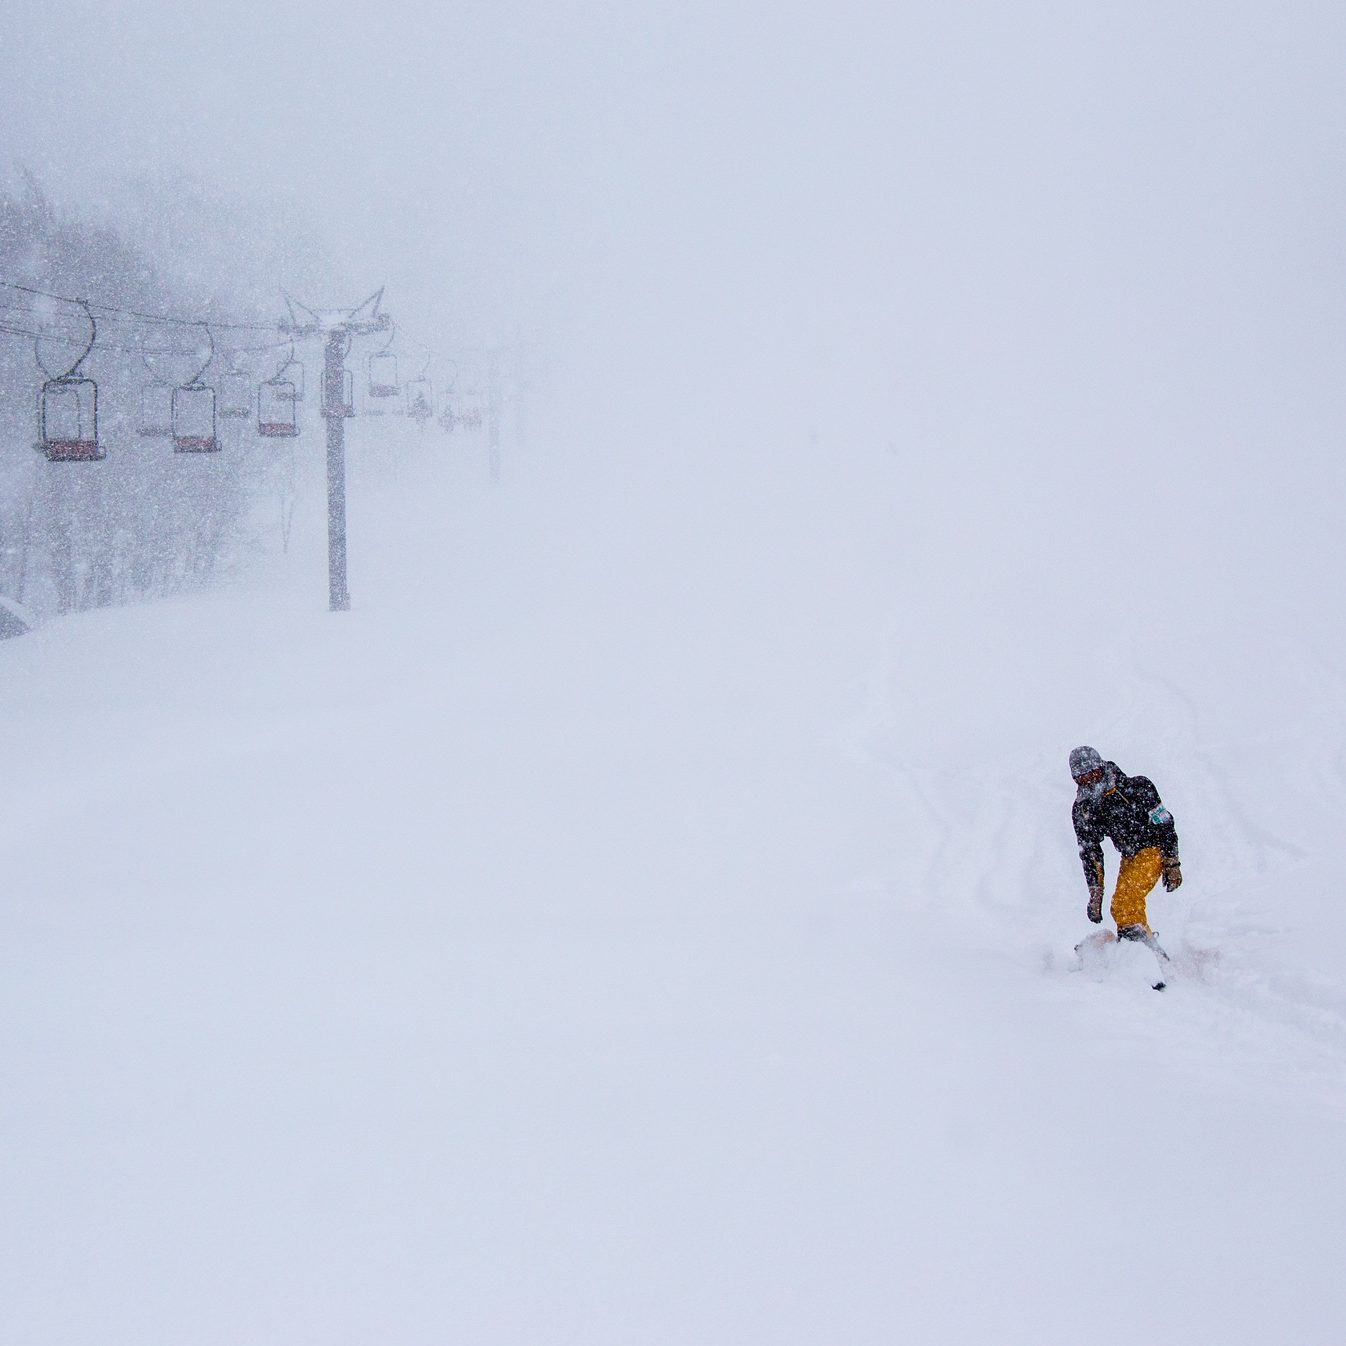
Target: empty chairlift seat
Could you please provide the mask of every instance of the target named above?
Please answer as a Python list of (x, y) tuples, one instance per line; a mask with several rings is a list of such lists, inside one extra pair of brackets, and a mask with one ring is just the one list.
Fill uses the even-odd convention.
[(484, 423), (483, 400), (479, 392), (471, 390), (466, 393), (461, 401), (458, 416), (459, 423), (466, 429), (470, 431), (480, 431)]
[(434, 396), (431, 381), (423, 376), (408, 382), (406, 397), (408, 416), (422, 426), (433, 416)]
[(155, 380), (142, 386), (140, 405), (140, 417), (138, 429), (140, 436), (150, 438), (170, 438), (172, 434), (172, 411), (173, 385), (165, 380)]
[(296, 385), (287, 378), (276, 377), (261, 383), (258, 394), (258, 416), (257, 429), (260, 436), (270, 438), (287, 438), (298, 436)]
[(82, 308), (89, 327), (87, 343), (78, 358), (61, 375), (54, 375), (42, 362), (42, 337), (35, 338), (35, 353), (38, 365), (46, 377), (38, 397), (39, 448), (51, 462), (81, 462), (101, 460), (106, 456), (98, 434), (98, 388), (94, 380), (80, 373), (80, 368), (92, 352), (97, 339), (97, 324), (89, 305), (83, 301), (74, 301)]
[(40, 447), (50, 462), (97, 461), (106, 456), (98, 435), (97, 400), (97, 384), (90, 378), (67, 376), (47, 380), (42, 387), (39, 401)]
[(250, 416), (252, 408), (252, 381), (248, 374), (233, 368), (222, 377), (219, 398), (219, 413), (222, 418), (231, 419), (244, 419)]
[(216, 430), (216, 394), (213, 388), (199, 382), (195, 382), (174, 388), (172, 403), (172, 425), (174, 450), (180, 453), (210, 453), (218, 451), (220, 446)]
[(374, 354), (368, 360), (368, 372), (367, 391), (369, 398), (379, 400), (398, 398), (400, 391), (397, 360), (393, 352), (385, 350)]

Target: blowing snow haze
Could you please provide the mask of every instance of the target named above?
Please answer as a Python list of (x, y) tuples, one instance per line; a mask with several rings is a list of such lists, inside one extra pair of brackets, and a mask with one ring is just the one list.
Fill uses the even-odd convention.
[[(8, 874), (0, 896), (0, 1341), (34, 1346), (846, 1343), (1340, 1344), (1346, 1325), (1338, 1262), (1346, 1226), (1346, 939), (1335, 846), (1346, 810), (1346, 641), (1341, 630), (1346, 348), (1346, 10), (1338, 3), (600, 3), (39, 5), (18, 0), (0, 34), (0, 596), (25, 634), (0, 642), (0, 848)], [(1161, 996), (1137, 946), (1075, 968), (1088, 898), (1070, 825), (1069, 749), (1083, 743), (1156, 785), (1181, 837), (1182, 889), (1148, 899), (1175, 971)], [(276, 324), (282, 287), (320, 310), (355, 303), (380, 287), (398, 326), (398, 381), (375, 386), (368, 336), (348, 355), (351, 612), (324, 611), (328, 520), (313, 344), (306, 402)], [(102, 303), (95, 374), (105, 460), (52, 462), (34, 451), (34, 323), (50, 367), (85, 338), (83, 309), (32, 290)], [(172, 427), (147, 435), (144, 395), (191, 380), (201, 331), (139, 325), (128, 311), (211, 319), (221, 400), (231, 359), (248, 395), (213, 452), (174, 453)], [(439, 353), (432, 418), (418, 424), (405, 393), (427, 347)], [(500, 348), (504, 382), (489, 387), (482, 349)]]
[(463, 5), (273, 6), (130, 6), (8, 7), (3, 57), (7, 149), (75, 203), (98, 198), (124, 174), (179, 167), (224, 191), (293, 196), (353, 277), (388, 286), (418, 328), (453, 323), (465, 310), (486, 326), (560, 316), (564, 356), (591, 351), (604, 395), (581, 394), (594, 415), (633, 382), (661, 390), (671, 419), (717, 399), (922, 444), (933, 454), (974, 445), (988, 466), (1023, 457), (1071, 461), (1100, 449), (1214, 467), (1220, 477), (1258, 475), (1274, 437), (1330, 367), (1341, 281), (1332, 246), (1343, 205), (1334, 173), (1342, 99), (1332, 75), (1340, 24), (1333, 5), (1103, 5), (1066, 17), (1053, 6), (936, 5), (550, 5), (507, 2)]

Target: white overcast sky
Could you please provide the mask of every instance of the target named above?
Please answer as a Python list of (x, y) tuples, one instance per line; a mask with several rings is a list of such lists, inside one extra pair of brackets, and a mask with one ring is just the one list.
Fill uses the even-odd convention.
[(1054, 406), (1094, 407), (1135, 393), (1171, 408), (1264, 378), (1321, 384), (1342, 362), (1346, 9), (1338, 0), (1116, 0), (1087, 4), (746, 0), (463, 0), (459, 3), (68, 3), (9, 2), (0, 34), (0, 118), (6, 155), (95, 194), (118, 172), (174, 161), (225, 187), (299, 194), (351, 267), (425, 331), (462, 292), (498, 294), (500, 327), (536, 319), (602, 351), (619, 385), (695, 396), (697, 389), (791, 390), (807, 419), (870, 413), (927, 431), (961, 417), (977, 432), (976, 402), (1009, 400), (1029, 424), (1047, 387)]

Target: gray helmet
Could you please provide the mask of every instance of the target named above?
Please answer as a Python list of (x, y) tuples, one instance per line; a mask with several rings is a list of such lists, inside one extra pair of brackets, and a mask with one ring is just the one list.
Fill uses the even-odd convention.
[(1080, 777), (1096, 769), (1101, 769), (1104, 765), (1103, 760), (1097, 750), (1089, 746), (1081, 746), (1072, 750), (1069, 755), (1069, 766), (1072, 778), (1078, 781)]

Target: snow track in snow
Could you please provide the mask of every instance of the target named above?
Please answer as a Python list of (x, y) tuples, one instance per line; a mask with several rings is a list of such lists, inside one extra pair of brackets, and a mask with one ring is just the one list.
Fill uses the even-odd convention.
[[(1229, 782), (1229, 773), (1203, 739), (1194, 701), (1175, 680), (1147, 672), (1133, 676), (1133, 696), (1098, 738), (1153, 747), (1154, 766), (1125, 759), (1123, 765), (1155, 775), (1179, 817), (1187, 880), (1175, 895), (1157, 888), (1150, 902), (1151, 918), (1175, 963), (1167, 1018), (1150, 1029), (1187, 1037), (1189, 1052), (1198, 1058), (1215, 1044), (1253, 1069), (1284, 1079), (1299, 1075), (1319, 1096), (1346, 1100), (1339, 1083), (1346, 1060), (1346, 984), (1323, 973), (1283, 966), (1274, 944), (1291, 927), (1268, 911), (1272, 880), (1306, 866), (1310, 853), (1292, 837), (1255, 821)], [(852, 757), (868, 761), (884, 774), (900, 807), (921, 819), (921, 857), (898, 859), (888, 891), (951, 918), (960, 937), (1018, 949), (1026, 967), (1041, 966), (1053, 979), (1072, 968), (1070, 946), (1090, 929), (1083, 919), (1084, 893), (1068, 817), (1072, 791), (1064, 770), (1065, 749), (1022, 762), (1003, 755), (949, 769), (916, 764), (905, 755), (899, 707), (913, 703), (893, 690), (890, 669), (869, 679), (869, 708), (852, 718), (843, 739)], [(1124, 947), (1094, 973), (1064, 982), (1128, 998), (1145, 990), (1155, 974), (1150, 953)], [(1108, 847), (1109, 887), (1116, 877), (1116, 854)]]
[[(1059, 959), (1086, 930), (1058, 721), (1045, 693), (1010, 726), (921, 679), (921, 659), (891, 660), (855, 691), (868, 618), (825, 590), (792, 628), (800, 587), (688, 567), (663, 535), (622, 539), (631, 565), (617, 574), (594, 529), (508, 491), (476, 498), (411, 453), (385, 510), (364, 499), (353, 521), (356, 610), (335, 620), (321, 610), (321, 589), (244, 592), (63, 622), (0, 662), (15, 720), (5, 978), (10, 1154), (5, 1339), (82, 1341), (92, 1320), (106, 1346), (275, 1340), (314, 1346), (355, 1335), (432, 1346), (447, 1340), (743, 1343), (970, 1341), (1073, 1343), (1086, 1322), (1101, 1343), (1188, 1346), (1196, 1323), (1221, 1340), (1335, 1341), (1296, 1278), (1332, 1276), (1342, 1212), (1321, 1172), (1339, 1148), (1341, 1052), (1336, 984), (1268, 951), (1266, 889), (1287, 856), (1315, 860), (1289, 813), (1262, 822), (1270, 863), (1250, 840), (1229, 851), (1250, 875), (1245, 907), (1203, 897), (1206, 865), (1164, 909), (1177, 955), (1226, 939), (1226, 960), (1156, 996), (1146, 950), (1121, 949), (1115, 976), (1068, 975)], [(1186, 797), (1180, 819), (1194, 858), (1234, 813), (1177, 761), (1132, 762)], [(1199, 763), (1203, 743), (1182, 705), (1138, 676), (1110, 734), (1161, 701), (1175, 741)], [(79, 822), (28, 801), (22, 780), (92, 782), (104, 804)], [(1151, 1294), (1098, 1311), (1099, 1250), (1117, 1248)], [(427, 595), (418, 557), (451, 569), (453, 581)], [(1147, 1182), (1107, 1181), (1116, 1165), (1139, 1162)], [(82, 1295), (61, 1294), (73, 1266), (85, 1275)]]

